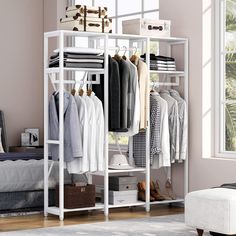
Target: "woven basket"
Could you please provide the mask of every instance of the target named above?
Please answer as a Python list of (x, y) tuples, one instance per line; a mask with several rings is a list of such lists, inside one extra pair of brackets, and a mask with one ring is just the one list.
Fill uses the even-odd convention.
[[(70, 209), (77, 208), (94, 207), (95, 205), (95, 198), (96, 200), (95, 191), (95, 185), (91, 185), (89, 184), (86, 186), (80, 187), (82, 186), (76, 186), (72, 184), (67, 184), (69, 185), (64, 185), (64, 208)], [(59, 186), (56, 186), (55, 195), (55, 203), (58, 208), (59, 206)]]

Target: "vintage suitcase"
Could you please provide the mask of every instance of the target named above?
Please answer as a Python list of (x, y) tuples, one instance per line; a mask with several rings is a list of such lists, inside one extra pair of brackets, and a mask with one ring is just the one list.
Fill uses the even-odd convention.
[(171, 21), (167, 20), (161, 20), (145, 19), (137, 18), (139, 19), (127, 20), (122, 22), (123, 33), (126, 34), (131, 34), (148, 36), (159, 37), (170, 37), (171, 23)]
[[(86, 186), (77, 186), (72, 184), (68, 184), (64, 186), (64, 208), (68, 209), (77, 208), (94, 207), (95, 205), (96, 196), (95, 193), (95, 185), (89, 184)], [(55, 194), (55, 203), (58, 208), (59, 204), (59, 187), (57, 184)]]
[(120, 191), (133, 190), (137, 190), (137, 178), (132, 176), (110, 176), (109, 179), (109, 189), (111, 190)]
[(60, 22), (60, 29), (65, 30), (82, 31), (89, 32), (108, 33), (112, 33), (112, 20), (110, 19), (97, 18), (92, 18), (75, 16), (74, 17), (70, 17), (61, 19)]
[(92, 7), (84, 5), (74, 5), (76, 6), (71, 6), (66, 8), (66, 17), (81, 16), (87, 17), (102, 18), (108, 18), (107, 7)]

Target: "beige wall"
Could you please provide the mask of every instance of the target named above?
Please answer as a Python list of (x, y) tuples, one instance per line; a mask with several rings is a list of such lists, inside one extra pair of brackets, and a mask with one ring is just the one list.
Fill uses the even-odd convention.
[(42, 81), (43, 69), (42, 65), (43, 57), (43, 53), (42, 49), (43, 43), (42, 37), (43, 33), (43, 0), (10, 0), (12, 1), (5, 0), (1, 1), (0, 14), (0, 27), (1, 31), (0, 44), (0, 53), (1, 51), (0, 64), (1, 71), (0, 80), (0, 109), (5, 112), (8, 140), (8, 145), (15, 145), (20, 143), (20, 134), (26, 127), (39, 127), (42, 135), (43, 120), (42, 118), (43, 100), (42, 92), (43, 90), (43, 79)]
[(57, 0), (4, 0), (1, 1), (0, 16), (0, 27), (1, 31), (0, 44), (0, 50), (1, 54), (0, 61), (0, 67), (1, 71), (0, 80), (0, 109), (4, 111), (6, 120), (8, 140), (9, 145), (20, 145), (20, 133), (27, 127), (38, 127), (40, 130), (40, 143), (43, 144), (43, 31), (57, 30), (58, 19), (64, 14), (64, 3), (67, 1)]
[(213, 8), (211, 0), (160, 0), (160, 19), (170, 19), (172, 22), (172, 36), (180, 36), (189, 38), (190, 45), (189, 47), (190, 51), (189, 70), (189, 116), (190, 120), (189, 129), (189, 173), (190, 171), (189, 183), (190, 191), (216, 186), (226, 182), (236, 182), (236, 176), (235, 171), (236, 169), (236, 161), (230, 160), (222, 160), (211, 157), (211, 143), (212, 135), (211, 130), (212, 124), (211, 119), (213, 115), (213, 93), (212, 86), (214, 81), (214, 77), (212, 72), (213, 60), (211, 52), (212, 47), (211, 22), (213, 12)]

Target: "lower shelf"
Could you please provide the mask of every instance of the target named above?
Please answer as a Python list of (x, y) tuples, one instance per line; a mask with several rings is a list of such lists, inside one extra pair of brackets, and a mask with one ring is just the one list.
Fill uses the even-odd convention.
[[(74, 212), (79, 211), (94, 210), (103, 210), (104, 208), (104, 204), (100, 203), (96, 203), (94, 207), (90, 207), (80, 208), (66, 209), (65, 207), (64, 212)], [(47, 212), (53, 214), (59, 215), (59, 208), (57, 207), (48, 207), (48, 208)]]
[(184, 199), (183, 198), (179, 198), (175, 200), (170, 200), (158, 201), (150, 202), (150, 205), (161, 204), (166, 204), (177, 203), (184, 202)]
[(117, 208), (126, 207), (139, 206), (143, 206), (147, 203), (141, 201), (137, 201), (137, 202), (127, 204), (113, 205), (109, 205), (109, 208)]

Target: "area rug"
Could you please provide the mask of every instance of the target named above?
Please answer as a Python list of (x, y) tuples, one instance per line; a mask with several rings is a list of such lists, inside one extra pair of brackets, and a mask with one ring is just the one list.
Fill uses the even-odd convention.
[[(0, 235), (9, 236), (195, 236), (197, 235), (194, 229), (185, 226), (184, 221), (184, 214), (179, 214), (177, 215), (154, 217), (140, 218), (125, 220), (113, 221), (97, 223), (87, 224), (83, 224), (70, 226), (54, 227), (29, 230), (0, 233)], [(211, 235), (207, 233), (203, 235)]]

